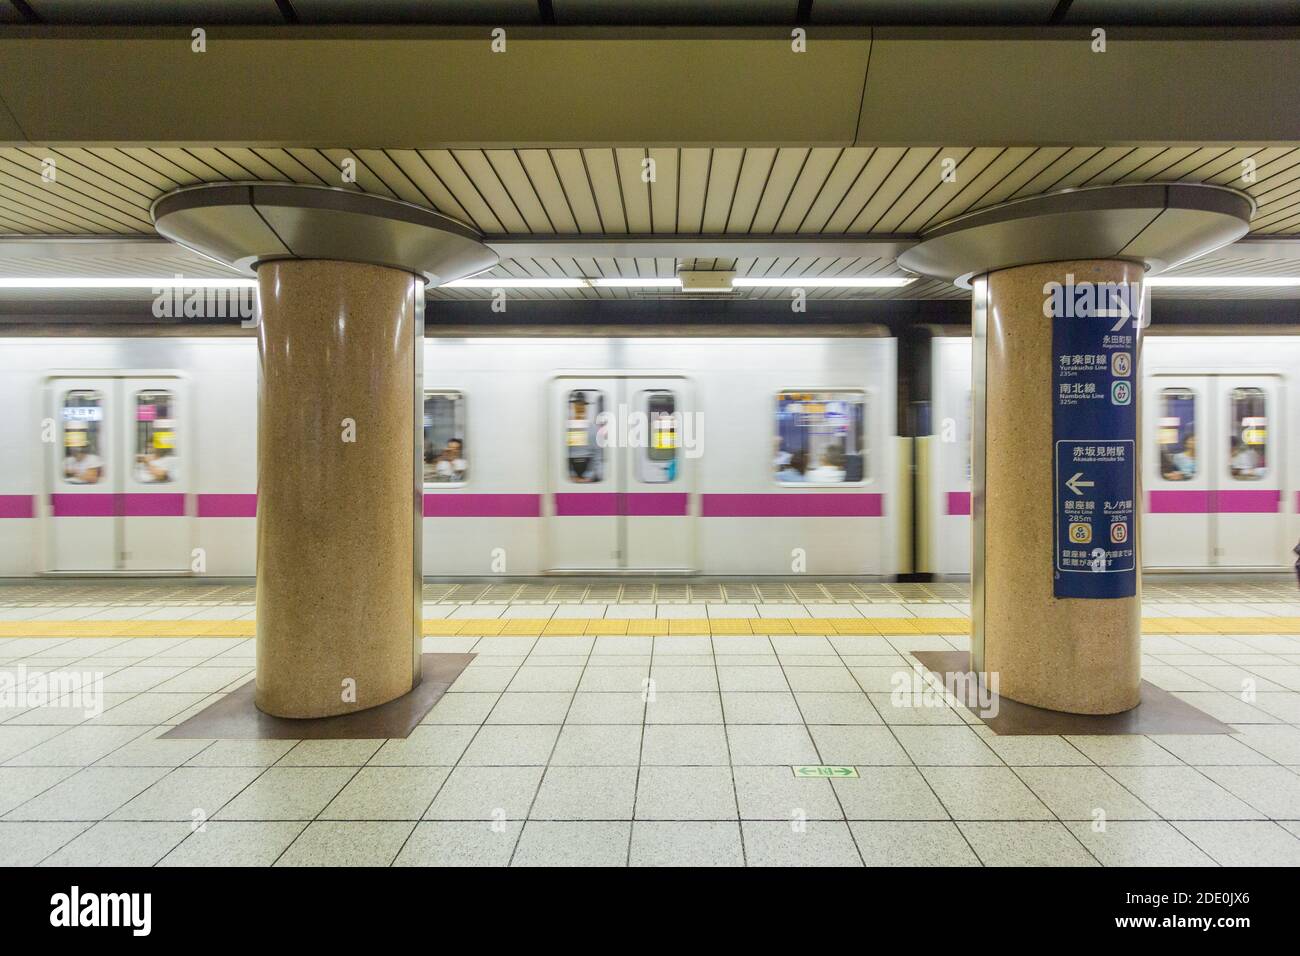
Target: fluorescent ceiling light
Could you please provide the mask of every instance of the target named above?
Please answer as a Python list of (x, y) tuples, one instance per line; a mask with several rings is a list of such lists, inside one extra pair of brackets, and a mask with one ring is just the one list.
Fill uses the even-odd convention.
[(670, 277), (620, 278), (601, 278), (590, 280), (593, 286), (608, 288), (682, 288), (682, 282), (680, 278)]
[(10, 278), (0, 277), (0, 288), (21, 289), (127, 288), (181, 288), (185, 289), (202, 288), (252, 288), (257, 286), (256, 279), (232, 278), (188, 278), (172, 276), (168, 277), (20, 277)]
[(912, 277), (743, 277), (737, 276), (732, 281), (733, 287), (740, 288), (748, 287), (813, 288), (895, 288), (904, 286), (914, 281)]
[(1271, 277), (1249, 276), (1158, 276), (1147, 279), (1146, 283), (1152, 287), (1283, 287), (1300, 286), (1300, 276), (1283, 276)]
[(525, 278), (504, 277), (500, 278), (486, 278), (462, 279), (443, 284), (440, 288), (503, 289), (588, 288), (590, 283), (586, 278)]

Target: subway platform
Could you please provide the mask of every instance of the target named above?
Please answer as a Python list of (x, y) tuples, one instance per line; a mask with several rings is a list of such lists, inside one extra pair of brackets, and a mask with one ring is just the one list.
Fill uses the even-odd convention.
[[(0, 581), (0, 865), (990, 865), (1300, 865), (1300, 596), (1293, 579), (1271, 576), (1223, 580), (1152, 578), (1143, 585), (1143, 680), (1225, 725), (1225, 733), (999, 734), (955, 697), (899, 695), (900, 679), (921, 671), (918, 655), (968, 648), (969, 588), (961, 583), (906, 584), (829, 580), (549, 580), (424, 583), (424, 651), (474, 657), (406, 737), (362, 739), (206, 739), (163, 736), (252, 680), (255, 645), (253, 583), (165, 579)], [(94, 701), (60, 681), (71, 674), (96, 676)], [(19, 692), (40, 684), (44, 700)]]

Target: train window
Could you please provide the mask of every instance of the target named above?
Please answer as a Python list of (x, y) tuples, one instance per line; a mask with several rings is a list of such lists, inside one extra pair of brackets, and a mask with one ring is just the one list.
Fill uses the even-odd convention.
[(779, 482), (821, 485), (860, 482), (868, 476), (867, 448), (865, 438), (866, 396), (861, 391), (839, 390), (800, 391), (789, 390), (780, 393), (777, 398), (775, 476)]
[(667, 389), (645, 392), (645, 409), (648, 432), (644, 456), (639, 460), (638, 476), (644, 483), (670, 483), (676, 480), (678, 469), (678, 421), (675, 394)]
[(1196, 395), (1192, 390), (1180, 387), (1163, 388), (1159, 395), (1160, 407), (1156, 445), (1161, 476), (1166, 480), (1173, 481), (1192, 480), (1198, 473), (1196, 426)]
[(1267, 470), (1267, 417), (1266, 396), (1264, 390), (1256, 387), (1237, 387), (1230, 392), (1230, 408), (1229, 461), (1231, 478), (1236, 481), (1255, 481), (1263, 478)]
[(97, 484), (107, 476), (101, 452), (101, 432), (104, 416), (103, 394), (96, 390), (73, 390), (65, 394), (62, 410), (62, 418), (64, 457), (63, 475), (65, 483), (81, 485)]
[(464, 393), (454, 390), (430, 390), (425, 393), (423, 413), (423, 474), (425, 483), (457, 483), (466, 481), (468, 477), (467, 449), (465, 444), (466, 424), (466, 405)]
[(167, 483), (175, 480), (177, 458), (174, 395), (168, 390), (147, 390), (137, 392), (135, 398), (135, 480), (141, 483)]
[(604, 480), (604, 450), (599, 427), (605, 410), (605, 394), (593, 388), (569, 391), (566, 402), (565, 450), (568, 480), (575, 483), (598, 483)]

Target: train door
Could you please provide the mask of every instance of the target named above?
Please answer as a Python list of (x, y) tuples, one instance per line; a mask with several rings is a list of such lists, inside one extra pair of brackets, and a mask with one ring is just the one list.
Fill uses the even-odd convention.
[(620, 569), (622, 550), (619, 498), (622, 479), (620, 459), (610, 444), (605, 422), (617, 408), (620, 382), (615, 378), (563, 377), (552, 381), (550, 398), (552, 429), (550, 445), (556, 452), (548, 457), (553, 509), (548, 521), (548, 566), (553, 570), (607, 571)]
[(191, 561), (190, 524), (186, 517), (189, 488), (188, 448), (181, 448), (181, 413), (178, 393), (179, 381), (173, 378), (120, 378), (121, 459), (125, 464), (122, 477), (124, 487), (120, 558), (122, 571), (166, 571), (187, 570)]
[(702, 437), (685, 411), (691, 404), (686, 390), (687, 382), (680, 378), (629, 378), (624, 380), (628, 418), (620, 452), (625, 461), (626, 493), (621, 499), (625, 546), (623, 567), (633, 570), (689, 570), (693, 563), (692, 521), (689, 513), (691, 465)]
[(115, 378), (67, 378), (51, 379), (49, 392), (52, 404), (49, 420), (57, 434), (49, 436), (48, 493), (48, 570), (98, 572), (116, 570), (118, 558), (117, 500), (121, 466), (117, 452)]
[(1282, 436), (1286, 434), (1281, 421), (1281, 385), (1278, 376), (1216, 376), (1217, 451), (1215, 473), (1215, 565), (1226, 568), (1275, 567), (1285, 562), (1287, 549), (1284, 539), (1284, 523), (1280, 516), (1282, 500)]
[(189, 570), (191, 528), (187, 516), (189, 480), (178, 435), (182, 436), (180, 382), (176, 377), (114, 377), (59, 377), (50, 380), (51, 417), (57, 434), (51, 446), (49, 469), (48, 569), (52, 571), (90, 572), (137, 571), (168, 572)]
[(552, 411), (551, 444), (556, 451), (548, 465), (552, 507), (548, 521), (547, 569), (555, 571), (683, 571), (692, 568), (692, 527), (689, 512), (690, 457), (698, 437), (685, 417), (689, 399), (684, 378), (651, 376), (595, 377), (566, 376), (553, 380), (549, 399)]
[(1145, 485), (1148, 496), (1142, 543), (1145, 565), (1154, 568), (1252, 568), (1276, 566), (1284, 562), (1283, 525), (1278, 518), (1282, 497), (1280, 458), (1280, 384), (1277, 376), (1153, 375), (1146, 399), (1146, 435), (1153, 437), (1146, 454)]

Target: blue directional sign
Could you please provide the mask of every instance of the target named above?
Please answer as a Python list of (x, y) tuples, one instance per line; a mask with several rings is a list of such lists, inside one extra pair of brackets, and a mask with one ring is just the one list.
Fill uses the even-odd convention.
[(1084, 293), (1076, 291), (1092, 284), (1069, 282), (1047, 307), (1053, 326), (1053, 429), (1055, 528), (1054, 595), (1062, 598), (1119, 598), (1136, 594), (1136, 363), (1139, 301), (1137, 287), (1095, 285)]

